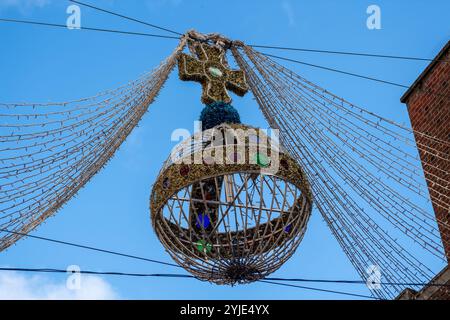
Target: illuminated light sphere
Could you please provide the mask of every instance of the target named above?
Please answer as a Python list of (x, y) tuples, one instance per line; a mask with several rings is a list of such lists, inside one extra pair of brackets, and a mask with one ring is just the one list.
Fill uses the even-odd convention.
[(309, 184), (303, 171), (296, 161), (275, 142), (261, 130), (244, 125), (243, 124), (221, 124), (187, 139), (174, 149), (171, 156), (165, 163), (153, 187), (150, 199), (152, 225), (160, 241), (173, 259), (182, 267), (199, 279), (218, 284), (248, 283), (262, 279), (279, 268), (294, 253), (305, 233), (312, 207), (312, 198)]

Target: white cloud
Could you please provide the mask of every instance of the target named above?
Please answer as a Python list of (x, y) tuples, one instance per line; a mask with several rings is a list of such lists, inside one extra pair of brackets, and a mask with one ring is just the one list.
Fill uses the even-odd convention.
[(50, 299), (61, 300), (95, 300), (118, 299), (118, 295), (113, 289), (110, 284), (98, 276), (86, 275), (81, 275), (81, 285), (79, 290), (69, 290), (66, 285), (66, 280), (56, 282), (42, 276), (27, 276), (14, 272), (0, 272), (0, 300), (9, 300), (13, 299), (22, 300), (46, 300)]
[(287, 17), (289, 25), (293, 27), (296, 23), (295, 15), (291, 4), (289, 1), (283, 1), (282, 4), (282, 8)]

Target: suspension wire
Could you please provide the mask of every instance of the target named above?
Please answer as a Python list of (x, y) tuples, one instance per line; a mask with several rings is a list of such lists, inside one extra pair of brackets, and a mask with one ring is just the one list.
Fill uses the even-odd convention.
[[(95, 271), (80, 270), (71, 273), (77, 273), (91, 275), (100, 275), (123, 276), (135, 277), (154, 278), (187, 278), (194, 279), (197, 278), (191, 275), (179, 274), (155, 273), (156, 274), (139, 273), (135, 273), (113, 272), (107, 271), (103, 272), (99, 271)], [(372, 296), (358, 294), (342, 291), (325, 289), (306, 286), (293, 285), (271, 281), (261, 280), (256, 281), (258, 282), (265, 283), (275, 285), (287, 286), (302, 289), (314, 291), (323, 292), (356, 297), (374, 299)], [(60, 273), (65, 274), (69, 273), (68, 270), (61, 269), (39, 268), (8, 268), (0, 267), (0, 271), (32, 272), (43, 273)]]
[(181, 36), (183, 34), (182, 33), (162, 27), (153, 24), (140, 20), (127, 16), (114, 12), (107, 10), (88, 4), (79, 1), (73, 0), (68, 0), (71, 2), (100, 11), (106, 13), (126, 19), (132, 21), (161, 30), (174, 34)]
[[(171, 39), (175, 39), (179, 40), (179, 37), (162, 35), (146, 33), (137, 32), (125, 31), (110, 29), (101, 28), (85, 27), (80, 27), (75, 29), (71, 29), (71, 31), (78, 30), (82, 30), (95, 31), (111, 33), (123, 34), (141, 36), (161, 38)], [(63, 28), (68, 29), (67, 25), (61, 24), (51, 23), (36, 21), (25, 20), (0, 18), (0, 22), (6, 22), (23, 24), (36, 25), (54, 27)]]
[[(50, 268), (28, 268), (6, 267), (0, 267), (0, 271), (34, 272), (51, 273), (76, 273), (94, 275), (130, 276), (131, 277), (163, 277), (186, 278), (193, 278), (197, 279), (195, 276), (187, 274), (159, 273), (135, 273), (111, 271), (94, 271), (90, 270), (70, 271), (62, 269)], [(265, 277), (264, 280), (272, 281), (295, 282), (325, 283), (338, 284), (344, 284), (367, 285), (367, 282), (360, 280), (351, 280), (329, 279), (292, 278), (270, 277)], [(444, 287), (450, 287), (450, 283), (400, 283), (378, 282), (374, 282), (371, 284), (382, 285), (396, 285), (413, 286)]]
[(172, 263), (157, 260), (124, 253), (116, 251), (104, 249), (99, 248), (91, 246), (79, 244), (77, 243), (59, 240), (46, 237), (32, 235), (15, 231), (11, 231), (6, 229), (0, 229), (0, 231), (12, 234), (49, 242), (65, 245), (93, 251), (105, 253), (113, 255), (125, 257), (138, 260), (159, 264), (176, 267), (181, 268), (179, 265)]
[(25, 272), (48, 273), (75, 273), (91, 275), (105, 275), (118, 276), (141, 277), (160, 277), (183, 278), (195, 278), (194, 276), (185, 274), (179, 274), (157, 273), (130, 273), (126, 272), (104, 271), (98, 271), (84, 270), (76, 271), (72, 272), (67, 270), (62, 269), (48, 268), (24, 268), (4, 267), (0, 267), (0, 271), (8, 271)]
[(334, 290), (324, 289), (314, 288), (305, 286), (293, 285), (294, 284), (280, 283), (271, 281), (263, 280), (259, 280), (259, 282), (267, 283), (270, 284), (274, 285), (290, 287), (304, 289), (317, 291), (330, 293), (346, 295), (355, 297), (372, 299), (379, 300), (384, 300), (382, 299), (371, 296), (359, 294), (344, 292)]
[[(313, 49), (299, 48), (285, 47), (275, 46), (259, 45), (249, 44), (249, 46), (256, 48), (276, 49), (281, 50), (310, 52), (334, 54), (345, 55), (360, 56), (381, 58), (396, 59), (408, 60), (425, 61), (442, 61), (449, 62), (446, 60), (438, 60), (426, 58), (411, 57), (403, 56), (386, 55), (378, 54), (363, 53), (351, 52), (339, 51), (323, 50)], [(161, 30), (169, 32), (173, 34), (182, 35), (182, 33), (166, 28), (127, 16), (85, 3), (75, 0), (68, 0), (74, 3), (88, 7), (96, 10), (116, 16)]]
[(393, 82), (371, 77), (358, 74), (337, 69), (309, 63), (298, 60), (296, 60), (279, 56), (261, 52), (263, 55), (274, 58), (287, 61), (296, 63), (309, 66), (311, 67), (318, 68), (325, 70), (339, 73), (368, 80), (374, 81), (382, 83), (399, 87), (404, 88), (409, 88), (409, 86)]
[[(265, 53), (261, 53), (269, 57), (287, 61), (304, 65), (328, 71), (333, 72), (368, 80), (384, 84), (398, 87), (408, 89), (409, 86), (402, 84), (369, 76), (346, 71), (317, 64), (314, 64), (302, 61)], [(179, 37), (162, 35), (145, 33), (100, 28), (85, 27), (79, 27), (80, 30), (96, 31), (131, 35), (151, 37), (171, 39), (175, 39), (179, 40)], [(67, 28), (67, 26), (62, 24), (49, 23), (36, 21), (9, 19), (0, 18), (0, 22), (5, 22), (22, 23), (26, 24), (47, 26), (54, 27)], [(447, 97), (447, 96), (437, 93), (429, 91), (425, 89), (418, 89), (418, 90), (427, 92), (435, 95)], [(158, 27), (160, 29), (181, 35), (182, 34), (169, 29)], [(78, 1), (70, 0), (75, 3), (79, 3)], [(135, 21), (132, 17), (129, 19)], [(82, 5), (91, 6), (86, 4)], [(258, 45), (253, 47), (259, 47)], [(99, 8), (98, 8), (100, 10), (104, 10)], [(136, 20), (142, 22), (144, 21)], [(150, 25), (156, 27), (158, 26)]]
[[(381, 58), (394, 59), (408, 60), (423, 61), (431, 61), (450, 62), (447, 60), (438, 60), (434, 59), (404, 56), (389, 55), (377, 54), (365, 53), (353, 52), (339, 51), (325, 50), (313, 49), (301, 48), (285, 47), (266, 45), (262, 45), (248, 44), (248, 46), (256, 48), (275, 49), (279, 50), (296, 51), (333, 54), (343, 55), (360, 56)], [(98, 7), (75, 0), (68, 0), (74, 3), (84, 6), (119, 17), (161, 30), (182, 36), (182, 33), (166, 28), (141, 20), (127, 16)]]
[[(367, 285), (369, 281), (357, 280), (346, 280), (324, 279), (317, 279), (295, 278), (288, 278), (270, 277), (266, 277), (265, 280), (277, 281), (296, 282), (303, 282), (326, 283), (331, 283), (354, 284), (363, 284)], [(419, 286), (440, 287), (450, 287), (450, 283), (422, 282), (417, 283), (399, 282), (388, 282), (383, 281), (379, 282), (373, 282), (370, 284), (393, 286), (399, 285), (406, 286)]]
[(410, 60), (420, 61), (439, 62), (443, 62), (447, 63), (450, 62), (449, 60), (441, 59), (422, 58), (418, 57), (402, 56), (390, 55), (378, 54), (374, 54), (362, 52), (335, 51), (329, 50), (324, 50), (303, 48), (299, 48), (285, 47), (265, 45), (261, 45), (247, 44), (249, 46), (255, 48), (271, 49), (291, 51), (301, 51), (306, 52), (321, 53), (342, 55), (359, 56), (370, 57), (391, 59)]
[[(342, 74), (354, 77), (368, 80), (380, 83), (398, 87), (408, 89), (410, 88), (410, 86), (394, 82), (373, 77), (346, 71), (321, 65), (315, 64), (310, 63), (294, 59), (283, 57), (276, 55), (260, 52), (265, 56), (277, 59), (295, 63), (312, 67), (328, 71)], [(428, 88), (423, 89), (417, 89), (417, 90), (428, 93), (433, 95), (440, 96), (447, 98), (450, 98), (449, 96), (435, 92)]]

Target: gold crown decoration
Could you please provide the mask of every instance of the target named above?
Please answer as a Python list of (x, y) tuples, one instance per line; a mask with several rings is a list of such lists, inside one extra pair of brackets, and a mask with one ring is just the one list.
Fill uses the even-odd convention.
[[(304, 236), (311, 213), (313, 200), (309, 183), (305, 173), (299, 164), (273, 140), (264, 134), (263, 130), (240, 124), (222, 124), (203, 132), (203, 139), (196, 142), (195, 136), (182, 142), (179, 149), (184, 151), (180, 157), (171, 156), (162, 169), (152, 189), (150, 203), (152, 226), (159, 240), (173, 259), (186, 270), (201, 280), (223, 285), (233, 285), (237, 283), (249, 283), (263, 278), (275, 271), (292, 256)], [(264, 168), (275, 161), (279, 162), (280, 166), (278, 170), (265, 172)], [(196, 159), (203, 159), (198, 163), (191, 163)], [(223, 137), (218, 143), (216, 137)]]

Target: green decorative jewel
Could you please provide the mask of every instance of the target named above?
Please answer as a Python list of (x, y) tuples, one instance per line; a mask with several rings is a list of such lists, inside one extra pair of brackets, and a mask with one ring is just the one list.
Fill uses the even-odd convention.
[(196, 242), (196, 247), (199, 251), (203, 253), (207, 253), (211, 252), (212, 248), (212, 244), (204, 240), (200, 240)]
[(255, 156), (255, 161), (259, 166), (264, 167), (268, 167), (270, 162), (267, 156), (263, 154), (259, 153), (258, 152)]
[(208, 71), (213, 77), (219, 78), (223, 76), (223, 74), (221, 70), (219, 68), (215, 67), (210, 67), (209, 66)]

